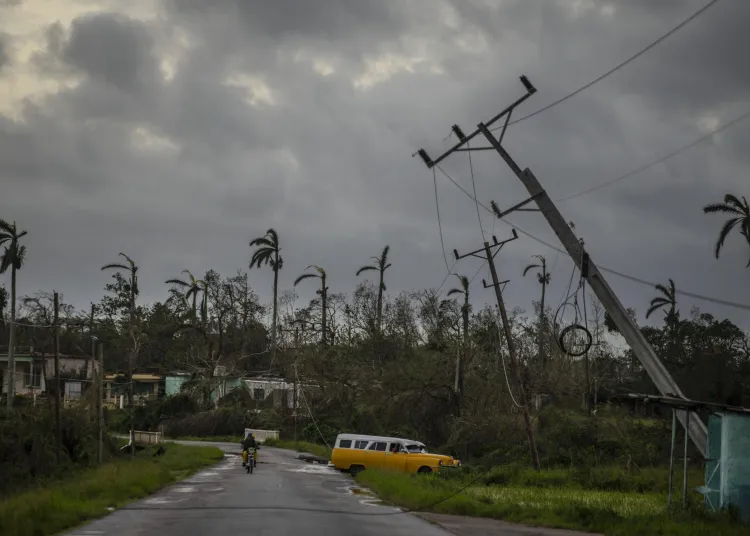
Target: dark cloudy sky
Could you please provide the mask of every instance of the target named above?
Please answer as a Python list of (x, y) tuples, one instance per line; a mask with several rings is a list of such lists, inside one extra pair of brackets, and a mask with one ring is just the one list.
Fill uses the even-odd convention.
[[(56, 288), (79, 307), (98, 299), (109, 277), (98, 270), (124, 250), (141, 265), (143, 299), (163, 299), (166, 280), (187, 268), (198, 274), (210, 268), (228, 275), (248, 265), (248, 241), (273, 226), (280, 233), (285, 261), (281, 282), (287, 288), (309, 263), (328, 269), (332, 291), (350, 291), (356, 283), (355, 270), (389, 243), (393, 265), (387, 277), (390, 293), (439, 285), (446, 272), (439, 238), (431, 172), (412, 153), (421, 146), (437, 156), (453, 122), (468, 131), (524, 93), (517, 77), (525, 73), (539, 90), (517, 113), (527, 114), (581, 86), (645, 46), (704, 4), (706, 0), (275, 0), (0, 0), (0, 216), (27, 229), (28, 262), (19, 276), (20, 293)], [(507, 147), (523, 167), (530, 166), (555, 200), (617, 176), (692, 141), (750, 108), (750, 70), (748, 66), (750, 1), (723, 0), (665, 42), (587, 91), (508, 130)], [(559, 205), (600, 264), (654, 282), (673, 278), (680, 289), (750, 304), (748, 246), (733, 235), (718, 262), (711, 249), (723, 218), (702, 215), (701, 207), (729, 192), (750, 196), (750, 120), (646, 172)], [(544, 254), (553, 270), (550, 301), (559, 301), (572, 268), (570, 260), (525, 237), (507, 246), (498, 257), (500, 274), (513, 280), (507, 291), (508, 302), (528, 308), (540, 289), (534, 278), (520, 275), (532, 255)], [(439, 174), (438, 183), (446, 248), (464, 251), (482, 245), (474, 203)], [(525, 198), (525, 191), (495, 153), (477, 153), (473, 159), (478, 197), (507, 207)], [(644, 312), (653, 290), (611, 275), (610, 282), (625, 304)], [(559, 244), (540, 214), (521, 213), (509, 219), (546, 241)], [(750, 312), (681, 299), (685, 313), (693, 305), (750, 325)], [(468, 157), (462, 152), (447, 160), (444, 169), (470, 190)], [(252, 271), (251, 284), (264, 299), (270, 298), (271, 271)], [(474, 275), (479, 262), (469, 258), (455, 267), (461, 274)], [(481, 302), (492, 298), (480, 282), (475, 280), (474, 297)], [(494, 221), (482, 212), (483, 229), (491, 234)], [(502, 239), (510, 230), (498, 221), (494, 231)], [(303, 300), (312, 296), (312, 287), (299, 289)]]

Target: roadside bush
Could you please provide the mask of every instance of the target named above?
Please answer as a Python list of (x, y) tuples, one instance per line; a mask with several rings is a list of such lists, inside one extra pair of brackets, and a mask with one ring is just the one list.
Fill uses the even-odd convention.
[[(56, 462), (55, 415), (46, 406), (36, 407), (14, 408), (13, 412), (5, 415), (0, 424), (0, 495), (78, 468), (91, 466), (96, 459), (97, 447), (96, 427), (86, 407), (63, 409), (61, 413), (62, 432), (61, 437), (61, 462)], [(116, 448), (105, 438), (105, 448), (108, 456), (116, 455)]]

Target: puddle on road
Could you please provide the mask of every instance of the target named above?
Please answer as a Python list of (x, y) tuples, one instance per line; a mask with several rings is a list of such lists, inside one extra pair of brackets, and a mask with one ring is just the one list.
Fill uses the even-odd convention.
[(162, 505), (167, 504), (171, 504), (181, 502), (187, 499), (181, 499), (166, 497), (153, 497), (144, 501), (144, 504)]
[(188, 493), (197, 492), (198, 490), (197, 488), (188, 486), (186, 487), (179, 487), (172, 490), (172, 491), (182, 493)]
[(330, 475), (334, 474), (339, 475), (336, 471), (326, 466), (314, 464), (315, 465), (309, 465), (299, 466), (288, 470), (294, 472), (311, 474), (324, 475)]
[(357, 502), (366, 506), (373, 506), (390, 508), (400, 512), (400, 509), (387, 504), (381, 500), (369, 489), (357, 486), (348, 486), (344, 488), (338, 488), (344, 490), (349, 494), (363, 498)]

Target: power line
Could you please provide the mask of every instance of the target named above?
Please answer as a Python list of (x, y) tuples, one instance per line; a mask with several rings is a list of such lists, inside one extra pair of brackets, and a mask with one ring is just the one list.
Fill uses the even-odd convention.
[(657, 159), (632, 170), (624, 174), (573, 194), (557, 199), (556, 202), (561, 202), (573, 199), (641, 173), (642, 172), (666, 161), (696, 146), (720, 132), (730, 127), (735, 125), (750, 116), (750, 110), (747, 110), (745, 113), (722, 125), (688, 144), (681, 147)]
[[(476, 185), (470, 146), (469, 142), (467, 142), (467, 148), (470, 150), (467, 152), (471, 177), (472, 184), (474, 196), (475, 200), (477, 198)], [(478, 203), (475, 202), (476, 209), (481, 237), (482, 241), (484, 241), (485, 236), (482, 224)]]
[(438, 193), (437, 184), (436, 173), (433, 168), (433, 177), (434, 191), (438, 225), (439, 229), (442, 252), (446, 268), (449, 274), (451, 273), (452, 269), (448, 267), (447, 255), (446, 255), (444, 242), (440, 212)]
[[(750, 311), (750, 305), (730, 301), (685, 291), (677, 290), (675, 293), (688, 297), (707, 302)], [(537, 237), (505, 219), (500, 219), (502, 223), (514, 229), (519, 233), (557, 252), (567, 254), (566, 251), (549, 243), (544, 240)], [(616, 270), (597, 264), (598, 270), (638, 283), (654, 288), (656, 283), (620, 272)], [(476, 199), (452, 177), (443, 170), (439, 165), (435, 165), (454, 185), (486, 211), (494, 215), (494, 211)]]
[[(707, 4), (702, 7), (669, 31), (651, 43), (641, 50), (590, 82), (581, 87), (569, 94), (529, 114), (509, 122), (508, 125), (512, 125), (528, 119), (535, 116), (564, 102), (594, 85), (641, 56), (665, 40), (692, 21), (701, 15), (720, 0), (710, 0)], [(504, 127), (497, 127), (490, 130), (495, 131)]]

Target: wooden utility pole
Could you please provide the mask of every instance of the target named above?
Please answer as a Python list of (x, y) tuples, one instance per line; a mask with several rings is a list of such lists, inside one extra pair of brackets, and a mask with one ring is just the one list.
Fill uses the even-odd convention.
[[(94, 335), (95, 309), (97, 307), (92, 302), (91, 306), (90, 317), (90, 329), (89, 334), (91, 341), (91, 363), (95, 362), (96, 358), (96, 338)], [(85, 366), (86, 375), (88, 375), (89, 363), (89, 359), (86, 359), (86, 368)]]
[[(488, 262), (493, 283), (489, 286), (483, 279), (483, 284), (485, 288), (493, 287), (495, 292), (497, 302), (509, 351), (511, 372), (517, 384), (526, 433), (533, 467), (537, 472), (541, 469), (534, 431), (526, 395), (517, 358), (516, 350), (507, 313), (502, 295), (501, 286), (509, 281), (499, 281), (494, 261), (495, 256), (505, 244), (518, 238), (517, 233), (513, 230), (513, 237), (499, 243), (493, 235), (493, 245), (485, 241), (482, 248), (460, 256), (454, 248), (454, 254), (456, 261), (469, 256), (477, 257)], [(497, 248), (493, 254), (492, 248)]]
[(104, 426), (103, 409), (103, 397), (104, 391), (103, 387), (104, 369), (103, 344), (99, 342), (98, 347), (98, 359), (99, 365), (97, 393), (97, 421), (98, 443), (98, 460), (99, 464), (103, 464), (103, 430)]
[(488, 262), (493, 283), (495, 293), (503, 325), (504, 332), (508, 347), (511, 372), (514, 376), (516, 381), (522, 408), (521, 408), (527, 435), (533, 467), (537, 471), (541, 470), (540, 463), (533, 426), (531, 419), (527, 397), (521, 375), (520, 367), (517, 358), (515, 346), (500, 286), (501, 282), (499, 281), (494, 261), (494, 256), (490, 248), (489, 242), (484, 241), (484, 247)]
[(55, 390), (55, 416), (56, 424), (55, 428), (56, 442), (56, 460), (59, 465), (60, 462), (62, 443), (61, 408), (61, 389), (60, 374), (59, 351), (59, 296), (56, 290), (53, 294), (54, 311), (53, 316), (54, 342), (54, 358), (55, 380), (56, 387)]
[(297, 412), (298, 406), (298, 391), (297, 368), (297, 361), (299, 349), (299, 326), (295, 326), (294, 331), (294, 356), (293, 367), (294, 371), (293, 386), (293, 409), (294, 431), (294, 441), (297, 442), (297, 424), (298, 416)]
[[(525, 76), (520, 76), (527, 93), (485, 123), (480, 123), (475, 131), (465, 136), (458, 128), (454, 128), (459, 141), (433, 161), (424, 149), (419, 149), (415, 154), (420, 156), (428, 168), (433, 168), (455, 151), (495, 150), (512, 170), (529, 193), (529, 198), (502, 212), (493, 205), (496, 217), (501, 218), (515, 211), (538, 211), (543, 215), (584, 278), (607, 312), (662, 395), (685, 398), (681, 390), (657, 355), (655, 351), (626, 310), (549, 196), (529, 168), (522, 170), (501, 144), (514, 109), (536, 92), (535, 88)], [(688, 430), (693, 441), (704, 457), (706, 453), (707, 429), (702, 420), (696, 415), (690, 419), (686, 410), (677, 410), (678, 418)], [(481, 134), (490, 143), (490, 147), (463, 147), (472, 139)], [(490, 131), (490, 127), (502, 118), (504, 122), (498, 138)], [(521, 208), (533, 201), (538, 209), (527, 209)]]

